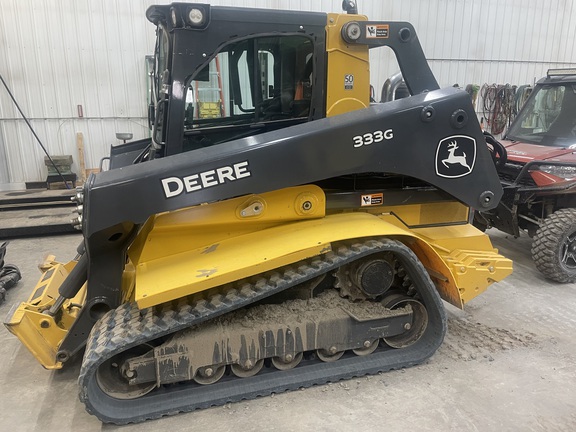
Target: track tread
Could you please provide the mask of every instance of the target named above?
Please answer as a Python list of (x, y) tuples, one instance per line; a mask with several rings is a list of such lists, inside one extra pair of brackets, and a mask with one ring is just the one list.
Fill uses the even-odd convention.
[[(165, 416), (286, 391), (415, 365), (429, 358), (441, 344), (446, 330), (446, 318), (440, 298), (424, 268), (413, 253), (402, 243), (389, 239), (350, 243), (324, 255), (268, 272), (261, 275), (155, 307), (139, 310), (136, 303), (126, 303), (107, 313), (94, 327), (88, 339), (82, 368), (79, 375), (80, 399), (86, 406), (86, 410), (104, 422), (119, 424), (135, 423)], [(298, 368), (277, 373), (260, 375), (240, 380), (240, 384), (227, 383), (225, 388), (217, 387), (220, 383), (205, 387), (207, 394), (193, 387), (190, 392), (174, 392), (168, 398), (161, 388), (159, 396), (153, 396), (155, 392), (136, 400), (121, 401), (110, 398), (101, 392), (95, 382), (95, 371), (105, 360), (123, 351), (165, 335), (187, 328), (242, 307), (325, 273), (354, 259), (382, 250), (392, 250), (403, 253), (407, 262), (420, 277), (427, 303), (436, 315), (436, 325), (427, 330), (421, 344), (415, 344), (413, 349), (393, 350), (391, 355), (387, 352), (310, 366), (302, 374)], [(247, 382), (249, 378), (252, 385), (242, 384)]]
[(562, 267), (559, 258), (559, 249), (561, 241), (567, 231), (574, 232), (576, 229), (576, 209), (567, 208), (558, 210), (547, 217), (537, 231), (534, 237), (531, 250), (532, 258), (537, 269), (548, 279), (561, 283), (576, 282), (576, 271), (570, 272)]

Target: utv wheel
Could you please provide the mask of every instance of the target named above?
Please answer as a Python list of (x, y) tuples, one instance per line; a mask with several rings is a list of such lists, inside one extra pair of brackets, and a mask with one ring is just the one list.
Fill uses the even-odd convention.
[(547, 217), (537, 231), (532, 244), (532, 257), (537, 269), (547, 278), (560, 283), (572, 282), (576, 281), (576, 209), (561, 209)]

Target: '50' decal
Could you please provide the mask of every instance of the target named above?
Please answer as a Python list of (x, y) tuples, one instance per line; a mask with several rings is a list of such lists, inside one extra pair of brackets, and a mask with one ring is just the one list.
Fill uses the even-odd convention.
[(362, 135), (358, 135), (353, 137), (354, 147), (357, 148), (362, 146), (366, 146), (371, 144), (380, 142), (384, 140), (389, 140), (393, 138), (393, 132), (392, 128), (384, 131), (380, 130), (375, 131), (371, 133), (366, 133)]

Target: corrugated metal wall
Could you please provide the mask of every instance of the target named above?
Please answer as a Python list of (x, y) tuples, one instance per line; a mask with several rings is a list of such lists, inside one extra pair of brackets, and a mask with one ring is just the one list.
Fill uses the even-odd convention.
[[(71, 154), (77, 159), (76, 132), (84, 133), (87, 168), (97, 167), (100, 159), (108, 153), (109, 145), (116, 142), (115, 132), (132, 132), (135, 139), (148, 136), (146, 113), (146, 79), (145, 56), (153, 51), (154, 27), (145, 19), (144, 12), (149, 4), (168, 2), (148, 0), (0, 0), (0, 71), (51, 154)], [(576, 66), (576, 8), (573, 0), (509, 0), (505, 2), (493, 0), (359, 0), (360, 12), (375, 20), (405, 20), (414, 23), (433, 71), (442, 86), (491, 83), (527, 84), (544, 75), (549, 67)], [(23, 182), (43, 180), (46, 175), (42, 152), (16, 111), (4, 88), (0, 88), (0, 189), (23, 187)], [(259, 0), (214, 1), (210, 4), (334, 12), (340, 11), (341, 0)], [(372, 82), (378, 91), (387, 77), (399, 69), (388, 49), (372, 52)], [(84, 117), (77, 117), (80, 104)]]
[[(150, 2), (140, 1), (93, 1), (49, 0), (45, 1), (23, 0), (1, 0), (0, 5), (0, 58), (5, 59), (0, 65), (0, 71), (51, 155), (72, 154), (77, 161), (76, 132), (82, 132), (84, 136), (87, 168), (96, 167), (115, 139), (115, 132), (132, 132), (135, 138), (147, 137), (146, 104), (145, 55), (151, 52), (154, 42), (154, 28), (146, 20), (143, 14)], [(0, 87), (0, 129), (8, 161), (9, 183), (42, 180), (46, 175), (42, 151), (6, 94), (5, 89)], [(84, 116), (81, 120), (78, 114), (79, 104)]]

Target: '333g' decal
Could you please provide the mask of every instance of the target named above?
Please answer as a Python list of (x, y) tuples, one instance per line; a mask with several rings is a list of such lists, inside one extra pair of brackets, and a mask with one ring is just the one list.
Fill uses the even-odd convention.
[(386, 131), (378, 130), (370, 133), (366, 133), (362, 135), (358, 135), (353, 137), (354, 147), (356, 148), (369, 145), (380, 142), (384, 140), (389, 140), (393, 138), (393, 130), (391, 129), (384, 130)]

